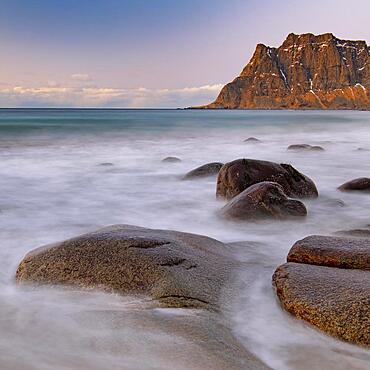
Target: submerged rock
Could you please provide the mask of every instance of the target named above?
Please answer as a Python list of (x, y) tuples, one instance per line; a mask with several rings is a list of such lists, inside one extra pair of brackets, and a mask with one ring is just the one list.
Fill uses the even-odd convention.
[(109, 291), (128, 294), (145, 294), (169, 307), (199, 307), (217, 309), (221, 290), (228, 281), (237, 264), (230, 256), (224, 244), (209, 237), (173, 231), (147, 229), (128, 225), (116, 225), (58, 243), (36, 249), (27, 254), (21, 262), (16, 273), (16, 281), (21, 282), (29, 282), (47, 284), (58, 284), (103, 289)]
[(217, 162), (213, 162), (201, 166), (189, 172), (185, 175), (183, 179), (186, 180), (203, 177), (207, 177), (216, 175), (220, 172), (219, 171), (223, 165), (223, 163)]
[(303, 203), (297, 200), (289, 199), (284, 192), (283, 188), (279, 184), (272, 182), (261, 182), (251, 186), (232, 199), (222, 208), (221, 213), (224, 217), (235, 219), (239, 219), (246, 220), (250, 219), (269, 218), (282, 219), (290, 217), (301, 217), (307, 215), (307, 210)]
[(358, 150), (356, 151), (370, 151), (370, 149), (360, 147), (356, 149)]
[(370, 272), (356, 269), (345, 269), (289, 262), (279, 267), (273, 275), (273, 281), (278, 296), (283, 307), (298, 318), (306, 321), (327, 333), (341, 339), (370, 347), (370, 318), (369, 314), (370, 292)]
[(335, 234), (350, 237), (362, 238), (366, 238), (370, 239), (370, 229), (354, 229), (350, 230), (340, 230), (336, 232), (335, 233)]
[(365, 178), (358, 178), (347, 182), (341, 185), (338, 189), (342, 191), (370, 191), (370, 178), (363, 177)]
[(223, 165), (218, 175), (216, 195), (223, 198), (230, 199), (239, 194), (250, 186), (260, 182), (266, 181), (275, 182), (281, 185), (284, 191), (287, 196), (300, 198), (307, 197), (317, 197), (318, 193), (317, 189), (313, 181), (309, 178), (295, 169), (291, 164), (278, 164), (273, 162), (251, 159), (238, 159)]
[(324, 198), (320, 198), (320, 205), (323, 205), (329, 207), (342, 208), (347, 206), (345, 202), (343, 200), (336, 198), (328, 198), (322, 197)]
[(312, 146), (308, 144), (293, 144), (288, 147), (287, 150), (294, 151), (322, 151), (326, 150), (322, 147), (320, 146)]
[(254, 137), (250, 137), (246, 139), (245, 138), (244, 142), (251, 143), (259, 143), (262, 141)]
[[(288, 253), (287, 260), (289, 262), (294, 262), (342, 268), (370, 270), (370, 240), (362, 239), (339, 237), (313, 235), (296, 242)], [(370, 285), (369, 287), (369, 294), (370, 292)]]
[(162, 162), (175, 163), (181, 162), (181, 159), (177, 157), (170, 156), (168, 157), (167, 157), (163, 159), (162, 158)]

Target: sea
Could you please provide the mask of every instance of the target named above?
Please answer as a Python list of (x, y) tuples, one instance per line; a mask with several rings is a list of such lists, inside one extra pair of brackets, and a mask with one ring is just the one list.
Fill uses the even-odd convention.
[[(273, 369), (370, 369), (370, 351), (332, 338), (288, 314), (282, 310), (272, 288), (271, 277), (276, 267), (285, 262), (288, 251), (295, 241), (312, 234), (330, 235), (338, 231), (370, 227), (370, 195), (362, 193), (343, 193), (336, 190), (343, 182), (359, 177), (370, 177), (370, 112), (350, 111), (251, 111), (76, 109), (0, 109), (0, 370), (20, 370), (183, 369), (187, 366), (176, 358), (177, 350), (186, 344), (185, 339), (163, 332), (160, 325), (139, 325), (138, 315), (144, 304), (136, 298), (96, 292), (80, 292), (51, 287), (37, 288), (17, 285), (14, 278), (17, 266), (25, 254), (36, 247), (63, 240), (113, 224), (128, 224), (151, 228), (169, 229), (206, 235), (232, 245), (233, 256), (245, 264), (238, 277), (243, 284), (232, 309), (231, 326), (234, 334), (242, 344)], [(304, 220), (244, 222), (226, 221), (218, 216), (218, 210), (226, 203), (216, 199), (216, 177), (186, 181), (181, 180), (187, 172), (207, 162), (227, 162), (239, 158), (251, 158), (291, 164), (315, 181), (321, 195), (316, 199), (304, 200), (309, 215)], [(308, 144), (322, 146), (326, 151), (294, 152), (286, 150), (290, 144)], [(102, 319), (98, 313), (111, 311), (121, 316), (121, 321)], [(162, 310), (157, 315), (189, 315), (190, 310)], [(167, 156), (177, 156), (182, 161), (175, 163), (161, 162)], [(261, 143), (244, 142), (248, 137), (257, 137)]]

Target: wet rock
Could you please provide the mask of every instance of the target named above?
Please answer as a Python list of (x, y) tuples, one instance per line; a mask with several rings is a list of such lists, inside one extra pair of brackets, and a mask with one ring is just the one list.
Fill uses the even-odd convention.
[(331, 335), (347, 341), (363, 345), (370, 346), (370, 317), (369, 313), (370, 295), (370, 271), (354, 269), (346, 269), (289, 262), (279, 267), (273, 275), (273, 282), (279, 299), (284, 309), (299, 318), (304, 320)]
[(370, 151), (369, 149), (360, 147), (356, 149), (358, 150), (356, 151)]
[(246, 139), (245, 138), (244, 142), (251, 143), (259, 143), (262, 141), (254, 137), (250, 137)]
[(335, 234), (345, 236), (360, 238), (366, 238), (370, 239), (370, 229), (354, 229), (352, 230), (342, 230), (335, 232)]
[(314, 151), (325, 151), (325, 149), (323, 147), (315, 145), (316, 146), (311, 146), (311, 150)]
[(340, 207), (342, 208), (347, 206), (346, 204), (343, 200), (334, 198), (329, 198), (325, 199), (320, 199), (320, 204), (330, 207)]
[(370, 240), (366, 239), (325, 236), (310, 236), (297, 242), (290, 251), (287, 258), (288, 263), (278, 267), (273, 276), (273, 284), (283, 307), (298, 318), (303, 319), (329, 334), (344, 340), (370, 347)]
[(306, 150), (310, 149), (311, 146), (307, 144), (292, 144), (294, 145), (290, 145), (287, 149), (288, 150)]
[(261, 182), (251, 186), (229, 201), (229, 203), (222, 208), (221, 213), (224, 217), (235, 219), (240, 219), (245, 220), (265, 218), (283, 219), (290, 217), (301, 217), (307, 215), (307, 211), (303, 203), (297, 200), (289, 199), (284, 192), (283, 188), (279, 184), (272, 182)]
[(229, 280), (237, 264), (230, 256), (224, 244), (208, 237), (172, 231), (149, 229), (126, 225), (116, 225), (55, 244), (39, 248), (27, 254), (21, 262), (16, 273), (16, 281), (49, 284), (61, 284), (98, 289), (127, 294), (146, 294), (168, 307), (196, 307), (217, 309), (221, 290)]
[[(370, 270), (370, 240), (364, 239), (326, 236), (312, 235), (296, 242), (291, 249), (287, 257), (287, 262), (293, 262), (342, 268), (355, 269)], [(369, 294), (370, 292), (370, 285), (369, 287)]]
[(365, 178), (358, 178), (345, 183), (341, 185), (338, 189), (342, 191), (370, 191), (370, 178), (363, 177)]
[(320, 146), (313, 146), (306, 144), (293, 144), (288, 147), (287, 150), (294, 151), (322, 151), (326, 150), (322, 147)]
[(168, 157), (167, 157), (163, 159), (162, 158), (162, 162), (172, 163), (176, 163), (181, 162), (181, 159), (177, 157), (174, 157), (170, 156)]
[[(260, 370), (270, 369), (237, 340), (230, 329), (229, 321), (226, 317), (227, 310), (223, 311), (238, 291), (234, 286), (233, 272), (240, 266), (230, 258), (227, 245), (203, 236), (172, 231), (154, 230), (125, 225), (117, 225), (59, 243), (34, 250), (26, 256), (19, 266), (16, 277), (19, 282), (53, 284), (65, 284), (80, 287), (95, 288), (129, 294), (147, 294), (156, 299), (160, 306), (206, 308), (210, 309), (186, 312), (156, 306), (156, 301), (147, 303), (152, 309), (135, 308), (124, 312), (112, 310), (96, 310), (81, 313), (81, 320), (108, 322), (116, 328), (127, 328), (128, 323), (143, 333), (152, 332), (174, 339), (174, 346), (163, 347), (163, 341), (152, 345), (159, 360), (171, 361), (178, 355), (180, 367), (202, 370), (223, 369), (237, 370), (241, 369)], [(117, 341), (112, 348), (123, 348), (127, 341)], [(182, 345), (175, 344), (177, 339), (181, 341)]]
[(260, 182), (267, 181), (275, 182), (281, 185), (286, 195), (292, 197), (317, 197), (318, 193), (317, 189), (313, 181), (309, 178), (295, 169), (291, 164), (279, 164), (272, 162), (250, 159), (237, 159), (224, 165), (220, 170), (217, 181), (217, 185), (216, 196), (223, 198), (230, 199), (239, 194), (250, 186)]
[(183, 179), (186, 180), (203, 177), (207, 177), (216, 175), (220, 172), (219, 171), (223, 165), (223, 163), (217, 162), (213, 162), (201, 166), (189, 172), (185, 175)]

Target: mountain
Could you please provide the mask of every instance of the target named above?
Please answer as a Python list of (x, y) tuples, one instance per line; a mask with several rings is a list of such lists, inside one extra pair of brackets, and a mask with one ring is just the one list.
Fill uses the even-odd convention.
[(370, 50), (365, 41), (352, 41), (339, 39), (330, 33), (320, 35), (306, 34), (298, 35), (291, 33), (280, 47), (276, 48), (258, 44), (252, 58), (237, 78), (225, 85), (214, 102), (199, 108), (218, 109), (355, 109), (370, 110)]

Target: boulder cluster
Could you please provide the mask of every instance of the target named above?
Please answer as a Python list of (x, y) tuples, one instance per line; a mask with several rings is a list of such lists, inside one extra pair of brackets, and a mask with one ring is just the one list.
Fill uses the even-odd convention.
[(310, 236), (295, 243), (288, 254), (286, 263), (277, 268), (273, 276), (273, 283), (276, 289), (277, 295), (283, 307), (298, 318), (304, 320), (331, 335), (350, 342), (370, 347), (370, 239), (362, 238), (351, 238), (324, 236)]
[[(352, 230), (340, 233), (348, 237), (311, 236), (295, 243), (288, 255), (286, 263), (277, 268), (273, 276), (273, 284), (284, 309), (331, 335), (350, 342), (370, 347), (370, 242), (368, 230)], [(219, 170), (216, 188), (216, 197), (229, 201), (220, 211), (221, 216), (236, 220), (253, 220), (265, 218), (278, 219), (307, 216), (307, 209), (301, 201), (293, 198), (318, 198), (318, 191), (313, 181), (290, 165), (252, 159), (238, 159), (223, 165)], [(337, 188), (342, 191), (370, 191), (370, 178), (360, 178), (349, 181)], [(289, 146), (288, 150), (324, 150), (320, 147), (302, 144)]]
[(223, 208), (220, 213), (228, 218), (241, 219), (249, 219), (270, 218), (283, 219), (289, 217), (306, 216), (307, 211), (304, 205), (301, 201), (292, 198), (312, 198), (318, 196), (318, 191), (313, 181), (305, 175), (301, 173), (289, 164), (280, 164), (266, 161), (251, 159), (238, 159), (223, 165), (219, 172), (217, 181), (216, 196), (230, 201)]
[[(127, 225), (115, 225), (51, 245), (39, 248), (26, 255), (19, 265), (16, 274), (16, 281), (43, 284), (59, 284), (126, 294), (136, 294), (148, 296), (161, 305), (172, 307), (202, 308), (217, 313), (222, 307), (221, 296), (232, 295), (232, 290), (225, 289), (233, 278), (233, 274), (239, 265), (232, 257), (226, 245), (216, 240), (203, 236), (174, 231), (149, 229)], [(308, 322), (329, 334), (348, 341), (366, 346), (370, 346), (370, 246), (369, 231), (354, 230), (352, 235), (349, 231), (343, 233), (352, 237), (311, 236), (297, 242), (289, 252), (286, 263), (277, 268), (273, 276), (273, 284), (283, 307), (295, 316)], [(268, 218), (273, 219), (301, 218), (307, 215), (307, 209), (300, 199), (318, 197), (318, 190), (311, 179), (289, 164), (242, 158), (226, 163), (214, 162), (203, 165), (187, 173), (182, 180), (193, 180), (217, 176), (216, 187), (216, 197), (227, 202), (219, 212), (220, 216), (231, 220), (248, 221)], [(343, 191), (369, 191), (370, 180), (365, 177), (347, 182), (338, 188)], [(175, 163), (181, 160), (175, 157), (166, 157), (163, 162)], [(255, 138), (249, 138), (247, 142), (257, 142)], [(261, 363), (254, 368), (265, 369)]]

